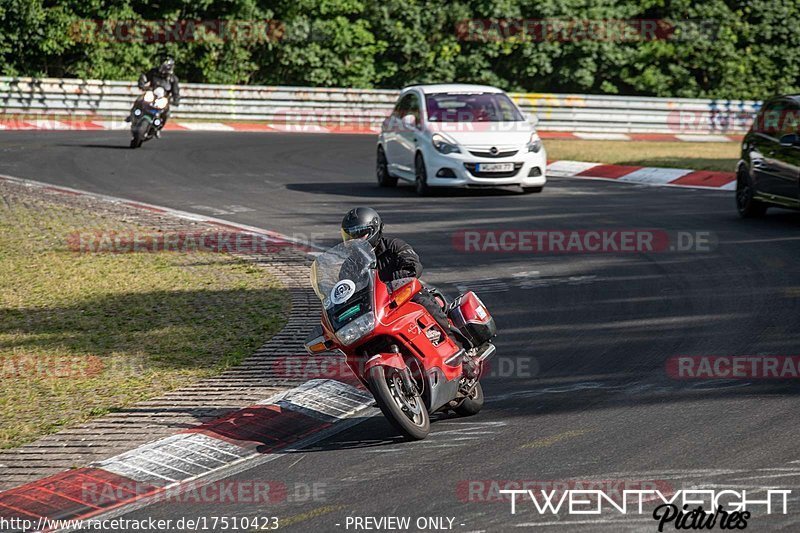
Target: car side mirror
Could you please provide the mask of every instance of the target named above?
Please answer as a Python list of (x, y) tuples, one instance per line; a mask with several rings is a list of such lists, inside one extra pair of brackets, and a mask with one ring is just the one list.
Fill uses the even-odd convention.
[(538, 125), (539, 121), (539, 118), (537, 114), (533, 113), (527, 113), (526, 115), (527, 121), (533, 125), (534, 127)]
[(405, 126), (409, 128), (417, 128), (417, 120), (415, 115), (411, 114), (406, 114), (408, 115), (403, 116), (402, 121)]
[(781, 146), (788, 147), (800, 147), (800, 135), (795, 133), (791, 134), (784, 135), (780, 138), (779, 142)]

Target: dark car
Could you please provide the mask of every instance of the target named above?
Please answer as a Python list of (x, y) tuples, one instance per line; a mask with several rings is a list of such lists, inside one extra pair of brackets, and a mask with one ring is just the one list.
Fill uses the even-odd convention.
[(768, 207), (773, 206), (796, 209), (800, 209), (800, 95), (776, 97), (765, 102), (759, 111), (750, 129), (743, 140), (740, 160), (737, 167), (736, 202), (738, 211), (742, 217), (756, 217), (764, 215)]

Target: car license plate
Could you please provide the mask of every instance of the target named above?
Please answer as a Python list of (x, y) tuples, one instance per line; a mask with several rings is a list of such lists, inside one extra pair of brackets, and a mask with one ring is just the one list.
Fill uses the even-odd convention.
[(514, 163), (480, 163), (476, 165), (476, 172), (508, 172), (514, 170)]

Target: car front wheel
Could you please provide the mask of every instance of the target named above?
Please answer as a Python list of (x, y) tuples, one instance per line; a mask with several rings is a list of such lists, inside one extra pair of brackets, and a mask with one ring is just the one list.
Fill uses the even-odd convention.
[(415, 187), (416, 193), (420, 196), (426, 196), (430, 194), (430, 188), (427, 183), (427, 173), (424, 161), (422, 155), (418, 153), (415, 159)]
[(767, 205), (755, 199), (755, 190), (747, 173), (743, 172), (739, 172), (737, 176), (736, 197), (736, 203), (739, 214), (742, 218), (755, 218), (763, 216), (766, 213)]
[(379, 186), (384, 187), (392, 187), (396, 186), (398, 179), (390, 175), (388, 168), (388, 162), (384, 151), (382, 147), (378, 146), (377, 150), (376, 167), (376, 175)]

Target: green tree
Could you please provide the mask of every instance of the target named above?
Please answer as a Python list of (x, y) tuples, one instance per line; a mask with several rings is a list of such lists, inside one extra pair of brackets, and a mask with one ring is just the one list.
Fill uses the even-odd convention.
[[(763, 0), (460, 0), (437, 3), (419, 0), (116, 0), (3, 0), (0, 6), (0, 71), (3, 75), (132, 79), (168, 54), (176, 58), (178, 75), (185, 81), (277, 85), (397, 88), (411, 83), (452, 82), (490, 83), (514, 91), (628, 94), (729, 99), (761, 98), (774, 93), (800, 92), (800, 37), (790, 22), (800, 20), (800, 3)], [(114, 32), (114, 21), (160, 21), (209, 21), (209, 26), (198, 26), (193, 37), (154, 43), (145, 39), (120, 39)], [(594, 21), (638, 21), (660, 23), (658, 40), (602, 37), (584, 34)], [(508, 24), (541, 20), (562, 23), (561, 30), (544, 38), (508, 31)], [(220, 36), (218, 27), (213, 21), (222, 21), (230, 32)], [(263, 34), (248, 35), (245, 29), (267, 27)]]

